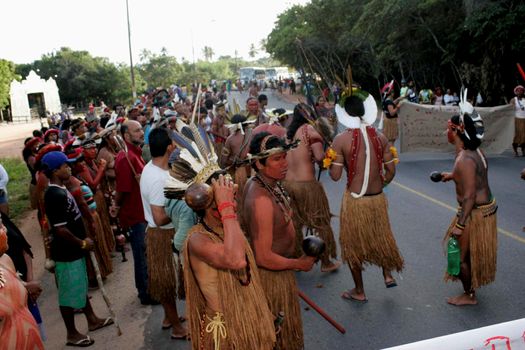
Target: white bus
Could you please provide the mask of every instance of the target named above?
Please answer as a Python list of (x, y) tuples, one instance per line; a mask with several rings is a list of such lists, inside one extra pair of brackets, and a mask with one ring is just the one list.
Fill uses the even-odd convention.
[(266, 73), (265, 80), (267, 81), (274, 80), (272, 81), (277, 81), (281, 79), (285, 79), (290, 78), (290, 73), (288, 69), (288, 67), (272, 67), (266, 69)]
[(241, 68), (240, 69), (240, 78), (241, 82), (245, 85), (249, 84), (249, 82), (253, 81), (257, 81), (264, 80), (265, 78), (265, 68), (259, 67), (243, 67)]

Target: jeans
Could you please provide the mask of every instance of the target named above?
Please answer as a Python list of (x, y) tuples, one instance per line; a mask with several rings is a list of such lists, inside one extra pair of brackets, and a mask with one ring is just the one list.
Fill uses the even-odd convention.
[(147, 222), (143, 222), (134, 225), (129, 228), (129, 239), (133, 253), (134, 267), (135, 285), (138, 291), (138, 295), (141, 300), (149, 297), (147, 289), (147, 283), (148, 277), (147, 273), (146, 248), (145, 241)]

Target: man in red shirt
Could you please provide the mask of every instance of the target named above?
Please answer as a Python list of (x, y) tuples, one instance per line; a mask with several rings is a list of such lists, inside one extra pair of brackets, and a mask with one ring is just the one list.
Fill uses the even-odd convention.
[(134, 263), (135, 285), (138, 291), (138, 295), (143, 305), (155, 303), (150, 297), (147, 291), (147, 266), (145, 254), (145, 233), (147, 225), (144, 215), (139, 183), (141, 174), (145, 164), (143, 159), (141, 146), (144, 141), (144, 133), (140, 123), (133, 120), (129, 120), (121, 125), (121, 133), (125, 141), (127, 147), (127, 151), (121, 150), (117, 155), (115, 159), (116, 187), (116, 192), (115, 201), (110, 210), (113, 216), (118, 216), (122, 227), (129, 230), (130, 237), (129, 238), (132, 248)]

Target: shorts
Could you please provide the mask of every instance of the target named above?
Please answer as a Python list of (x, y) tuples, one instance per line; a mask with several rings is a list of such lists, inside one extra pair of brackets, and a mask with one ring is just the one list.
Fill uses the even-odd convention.
[(86, 269), (86, 262), (85, 257), (77, 260), (69, 262), (56, 262), (55, 275), (57, 281), (59, 306), (71, 307), (77, 309), (85, 308), (88, 291), (88, 281)]

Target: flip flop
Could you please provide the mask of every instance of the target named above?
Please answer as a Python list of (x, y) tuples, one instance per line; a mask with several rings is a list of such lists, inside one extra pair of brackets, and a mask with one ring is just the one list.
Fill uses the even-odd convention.
[(178, 336), (171, 334), (170, 337), (172, 340), (192, 340), (190, 339), (190, 335), (188, 332), (187, 334), (179, 336)]
[(66, 346), (81, 347), (88, 347), (94, 344), (95, 341), (92, 339), (87, 335), (86, 338), (84, 338), (76, 342), (69, 342), (69, 340), (66, 344)]
[(89, 329), (90, 332), (103, 328), (110, 325), (114, 323), (113, 319), (111, 317), (107, 317), (104, 321), (103, 323), (98, 324), (95, 328), (91, 329)]
[(321, 272), (334, 272), (338, 270), (341, 266), (342, 265), (342, 261), (336, 261), (336, 262), (331, 265), (332, 266), (326, 267), (321, 267)]
[[(170, 323), (163, 324), (165, 323), (162, 324), (162, 329), (165, 330), (170, 329), (172, 326), (172, 324)], [(183, 323), (184, 322), (186, 321), (186, 317), (182, 316), (179, 316), (179, 322)]]
[(389, 282), (385, 282), (386, 289), (387, 288), (392, 288), (397, 286), (397, 284), (396, 280), (393, 280)]
[(357, 299), (350, 294), (352, 293), (348, 290), (347, 290), (342, 293), (341, 298), (346, 299), (344, 300), (349, 300), (357, 303), (361, 303), (363, 304), (368, 302), (368, 299), (365, 298), (364, 300), (358, 299)]

